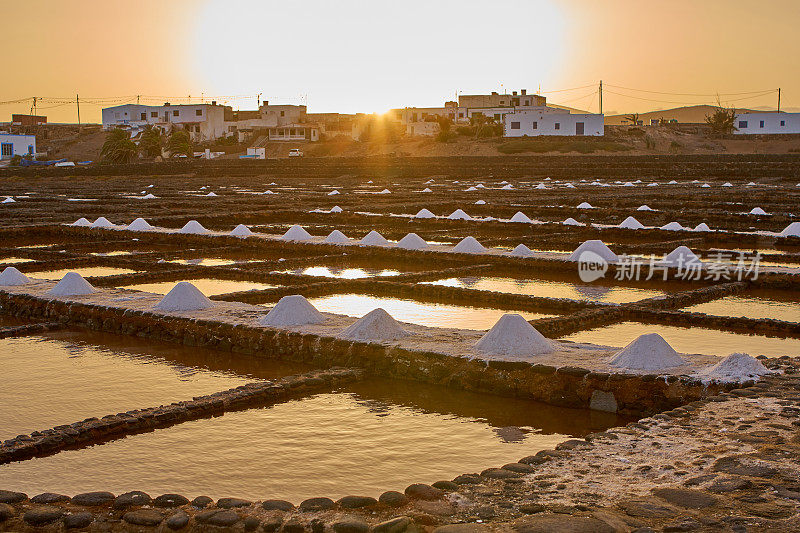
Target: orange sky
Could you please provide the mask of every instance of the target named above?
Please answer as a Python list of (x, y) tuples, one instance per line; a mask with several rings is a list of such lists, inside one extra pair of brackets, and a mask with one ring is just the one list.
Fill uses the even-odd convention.
[[(758, 4), (741, 0), (675, 0), (671, 1), (593, 0), (407, 0), (403, 2), (342, 0), (275, 1), (271, 0), (144, 0), (134, 3), (118, 0), (1, 0), (4, 5), (3, 39), (13, 52), (4, 56), (0, 102), (35, 96), (71, 98), (78, 92), (85, 101), (81, 107), (82, 121), (99, 121), (99, 108), (112, 104), (112, 97), (155, 104), (189, 95), (250, 95), (246, 98), (220, 98), (237, 108), (256, 108), (255, 94), (276, 103), (307, 103), (311, 112), (372, 112), (407, 106), (439, 106), (457, 94), (526, 88), (533, 93), (540, 87), (550, 102), (598, 111), (595, 86), (601, 78), (605, 82), (604, 109), (606, 113), (664, 109), (685, 104), (713, 103), (720, 92), (724, 104), (740, 107), (776, 106), (775, 92), (756, 97), (729, 94), (782, 88), (782, 110), (800, 107), (800, 69), (794, 68), (800, 49), (795, 27), (800, 17), (800, 1), (772, 0)], [(74, 103), (42, 102), (36, 110), (54, 121), (76, 121)], [(0, 120), (9, 120), (11, 112), (28, 112), (31, 104), (0, 105)], [(674, 93), (664, 94), (630, 91), (619, 87)], [(582, 87), (565, 93), (548, 91)], [(102, 103), (85, 99), (109, 98)]]

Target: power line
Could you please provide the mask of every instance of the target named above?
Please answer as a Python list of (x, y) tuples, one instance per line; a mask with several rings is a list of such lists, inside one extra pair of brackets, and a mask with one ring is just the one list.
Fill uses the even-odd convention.
[(731, 93), (715, 93), (711, 94), (693, 93), (687, 93), (665, 92), (631, 88), (610, 84), (606, 84), (607, 86), (635, 92), (643, 92), (647, 93), (668, 95), (675, 96), (695, 96), (700, 97), (709, 96), (713, 97), (720, 96), (735, 96), (769, 92), (773, 92), (777, 89), (770, 89), (766, 90)]

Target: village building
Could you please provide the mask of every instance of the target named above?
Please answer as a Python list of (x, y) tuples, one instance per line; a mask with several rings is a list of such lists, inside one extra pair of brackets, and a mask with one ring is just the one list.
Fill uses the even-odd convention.
[(738, 135), (769, 134), (796, 134), (800, 133), (800, 113), (768, 112), (762, 112), (758, 113), (745, 113), (737, 114), (734, 123), (735, 128), (734, 133)]
[(5, 160), (10, 159), (17, 155), (22, 156), (29, 156), (33, 157), (36, 153), (36, 137), (33, 135), (25, 135), (5, 133), (0, 133), (0, 159)]

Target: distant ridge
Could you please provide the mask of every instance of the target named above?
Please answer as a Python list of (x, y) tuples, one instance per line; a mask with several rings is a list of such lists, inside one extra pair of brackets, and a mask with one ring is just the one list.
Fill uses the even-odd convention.
[[(719, 107), (710, 105), (695, 105), (655, 111), (644, 113), (639, 113), (639, 120), (643, 121), (643, 125), (649, 125), (651, 119), (664, 119), (669, 120), (674, 119), (681, 123), (705, 123), (705, 117), (712, 114)], [(626, 118), (628, 114), (620, 114), (616, 115), (605, 115), (605, 125), (619, 125), (628, 124)], [(763, 110), (736, 108), (737, 112), (745, 113), (752, 112), (764, 112)]]

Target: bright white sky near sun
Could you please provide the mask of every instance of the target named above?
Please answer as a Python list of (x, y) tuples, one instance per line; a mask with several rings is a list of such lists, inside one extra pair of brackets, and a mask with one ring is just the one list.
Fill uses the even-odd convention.
[[(36, 96), (83, 98), (150, 95), (154, 104), (178, 96), (257, 95), (274, 103), (307, 103), (311, 112), (382, 112), (394, 107), (440, 106), (460, 93), (541, 89), (550, 101), (597, 112), (596, 84), (603, 78), (605, 113), (655, 110), (697, 103), (714, 103), (714, 94), (783, 89), (782, 109), (800, 106), (800, 70), (792, 66), (800, 51), (795, 25), (800, 18), (800, 1), (690, 0), (656, 1), (626, 0), (300, 0), (141, 0), (134, 3), (122, 0), (0, 0), (4, 16), (4, 73), (0, 101)], [(755, 98), (723, 95), (722, 102), (740, 107), (775, 106), (775, 92)], [(41, 106), (37, 110), (54, 121), (75, 121), (75, 105)], [(29, 104), (0, 105), (0, 120), (9, 120), (11, 112), (29, 112)], [(81, 107), (83, 120), (98, 121), (101, 105), (86, 103)], [(241, 109), (256, 108), (256, 99), (219, 99)], [(631, 92), (615, 86), (700, 96)], [(584, 87), (567, 93), (547, 91)]]

